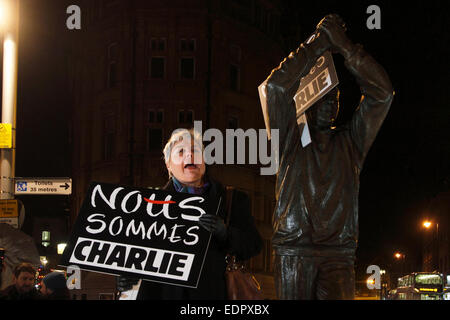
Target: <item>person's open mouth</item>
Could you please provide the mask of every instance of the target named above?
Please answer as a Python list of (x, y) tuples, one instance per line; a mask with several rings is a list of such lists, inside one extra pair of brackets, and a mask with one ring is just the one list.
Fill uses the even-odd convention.
[(184, 167), (184, 169), (197, 169), (197, 166), (194, 164), (186, 164)]

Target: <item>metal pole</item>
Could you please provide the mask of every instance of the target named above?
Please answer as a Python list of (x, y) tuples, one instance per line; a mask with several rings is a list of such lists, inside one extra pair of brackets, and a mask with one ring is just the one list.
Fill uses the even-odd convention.
[(8, 123), (12, 125), (12, 148), (1, 149), (0, 160), (1, 180), (0, 199), (14, 199), (15, 156), (16, 144), (16, 113), (17, 91), (18, 50), (19, 22), (19, 0), (9, 0), (5, 2), (10, 10), (8, 13), (10, 22), (6, 27), (4, 32), (3, 49), (3, 77), (2, 100), (2, 123)]

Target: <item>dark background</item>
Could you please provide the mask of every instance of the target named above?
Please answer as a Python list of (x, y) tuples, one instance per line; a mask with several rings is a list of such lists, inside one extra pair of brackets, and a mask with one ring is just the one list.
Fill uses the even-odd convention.
[[(369, 154), (361, 175), (360, 208), (360, 239), (358, 252), (357, 271), (361, 274), (361, 268), (375, 263), (383, 267), (393, 263), (393, 253), (398, 250), (404, 252), (413, 268), (420, 267), (420, 248), (423, 232), (420, 228), (421, 219), (426, 216), (428, 203), (438, 193), (449, 189), (450, 175), (449, 162), (450, 147), (449, 130), (450, 118), (448, 80), (449, 35), (447, 19), (450, 5), (447, 1), (423, 1), (404, 2), (376, 1), (280, 1), (284, 15), (282, 27), (286, 54), (293, 50), (313, 32), (317, 23), (328, 13), (339, 13), (347, 24), (349, 37), (355, 42), (359, 42), (388, 71), (396, 93), (391, 109)], [(16, 177), (71, 176), (69, 140), (70, 134), (66, 70), (66, 55), (64, 43), (71, 31), (66, 29), (65, 22), (67, 17), (64, 2), (49, 0), (23, 0), (21, 11), (17, 128), (17, 144)], [(360, 97), (358, 87), (343, 65), (342, 60), (338, 55), (335, 60), (341, 84), (341, 113), (339, 121), (344, 122), (358, 104)], [(381, 30), (369, 30), (366, 26), (367, 15), (366, 10), (372, 3), (381, 7)]]

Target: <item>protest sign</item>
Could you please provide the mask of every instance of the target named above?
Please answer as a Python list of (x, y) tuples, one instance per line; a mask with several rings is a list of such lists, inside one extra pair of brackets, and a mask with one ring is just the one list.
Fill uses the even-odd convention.
[(72, 234), (61, 259), (60, 266), (76, 265), (85, 270), (135, 277), (147, 280), (195, 288), (198, 283), (211, 236), (211, 234), (199, 226), (198, 220), (208, 209), (207, 201), (203, 196), (184, 193), (171, 193), (162, 190), (144, 189), (101, 183), (92, 183), (78, 215)]
[(299, 87), (294, 97), (297, 119), (310, 107), (334, 88), (339, 84), (331, 52), (327, 51), (322, 56), (318, 58), (315, 65), (311, 69), (309, 73), (301, 79)]
[[(334, 64), (332, 55), (330, 51), (326, 51), (322, 56), (318, 58), (314, 66), (310, 69), (308, 74), (301, 78), (298, 88), (294, 96), (294, 100), (296, 108), (296, 117), (298, 126), (300, 130), (302, 145), (304, 147), (311, 143), (311, 139), (305, 113), (310, 107), (334, 88), (338, 85), (339, 82)], [(267, 100), (267, 80), (265, 80), (258, 88), (262, 111), (265, 124), (269, 140), (270, 138), (270, 124)], [(317, 33), (313, 33), (305, 43), (310, 43), (317, 35)]]

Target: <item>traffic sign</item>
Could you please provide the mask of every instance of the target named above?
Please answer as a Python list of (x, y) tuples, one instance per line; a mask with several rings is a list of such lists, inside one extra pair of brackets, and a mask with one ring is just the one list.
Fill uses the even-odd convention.
[(72, 178), (15, 178), (15, 194), (18, 195), (70, 195), (72, 191)]
[(0, 123), (0, 148), (12, 148), (12, 125), (8, 123)]
[(19, 223), (19, 219), (18, 200), (0, 200), (0, 223), (6, 223), (11, 225), (16, 228), (18, 228)]

